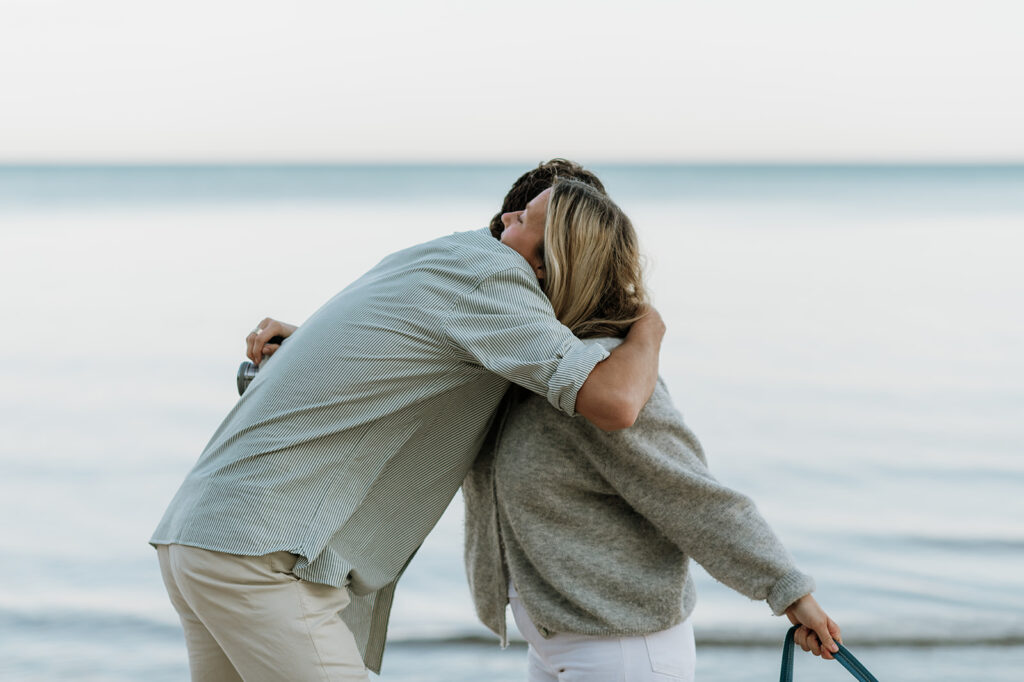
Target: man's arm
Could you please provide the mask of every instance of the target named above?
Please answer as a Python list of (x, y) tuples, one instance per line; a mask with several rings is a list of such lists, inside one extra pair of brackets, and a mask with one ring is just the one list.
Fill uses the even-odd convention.
[[(645, 315), (632, 326), (623, 343), (612, 350), (609, 357), (595, 365), (576, 396), (575, 411), (602, 430), (611, 431), (627, 428), (634, 423), (640, 411), (652, 395), (657, 380), (660, 345), (665, 331), (665, 326), (660, 315), (653, 307), (649, 307)], [(277, 350), (278, 345), (266, 343), (275, 336), (289, 337), (298, 327), (267, 317), (246, 338), (248, 358), (257, 364)]]
[(652, 395), (657, 381), (660, 346), (665, 332), (665, 326), (661, 317), (653, 307), (648, 307), (646, 314), (632, 326), (623, 343), (611, 351), (610, 356), (596, 365), (576, 395), (575, 410), (600, 429), (607, 431), (619, 430), (632, 426), (640, 412)]
[(534, 274), (524, 268), (515, 267), (497, 272), (485, 278), (457, 300), (444, 328), (453, 346), (463, 358), (547, 398), (555, 408), (568, 415), (581, 414), (601, 430), (624, 429), (633, 422), (653, 392), (656, 381), (660, 343), (665, 330), (660, 315), (651, 309), (632, 326), (628, 335), (612, 355), (600, 345), (582, 341), (556, 319), (550, 303), (539, 287)]

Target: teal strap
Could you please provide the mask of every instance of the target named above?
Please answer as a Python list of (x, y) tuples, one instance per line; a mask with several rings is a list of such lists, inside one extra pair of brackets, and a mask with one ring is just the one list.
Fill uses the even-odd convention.
[[(852, 676), (860, 682), (879, 682), (853, 655), (846, 647), (838, 643), (839, 651), (833, 655), (839, 663), (850, 672)], [(788, 630), (784, 644), (781, 671), (780, 682), (793, 682), (794, 635), (799, 626), (793, 626)]]

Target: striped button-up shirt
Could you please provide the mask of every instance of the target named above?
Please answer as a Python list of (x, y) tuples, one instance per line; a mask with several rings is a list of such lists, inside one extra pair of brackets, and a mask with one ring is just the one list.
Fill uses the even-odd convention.
[(595, 365), (609, 354), (599, 346), (582, 342), (558, 322), (527, 261), (483, 230), (454, 234), (392, 254), (331, 299), (289, 337), (265, 365), (215, 433), (174, 498), (150, 541), (153, 545), (177, 543), (251, 557), (284, 550), (300, 556), (293, 572), (303, 579), (350, 589), (354, 601), (342, 614), (355, 635), (368, 667), (378, 672), (395, 582), (453, 497), (477, 453), (498, 404), (511, 381), (537, 392), (564, 413), (573, 414), (577, 392)]

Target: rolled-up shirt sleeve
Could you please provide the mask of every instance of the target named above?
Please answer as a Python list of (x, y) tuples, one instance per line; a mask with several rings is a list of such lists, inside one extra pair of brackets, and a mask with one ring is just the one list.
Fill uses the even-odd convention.
[(444, 328), (453, 345), (466, 361), (476, 364), (546, 398), (555, 408), (574, 417), (577, 393), (597, 363), (608, 357), (609, 352), (599, 345), (584, 343), (558, 321), (550, 304), (531, 273), (518, 267), (492, 274), (457, 300)]

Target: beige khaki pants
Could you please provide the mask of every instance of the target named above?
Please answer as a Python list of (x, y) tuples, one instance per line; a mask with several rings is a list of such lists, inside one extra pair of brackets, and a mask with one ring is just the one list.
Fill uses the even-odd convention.
[(164, 583), (184, 628), (193, 682), (337, 682), (369, 681), (352, 633), (340, 618), (340, 612), (351, 601), (347, 590), (301, 580), (291, 572), (298, 557), (284, 551), (256, 557), (239, 556), (179, 545), (160, 545), (157, 550)]

